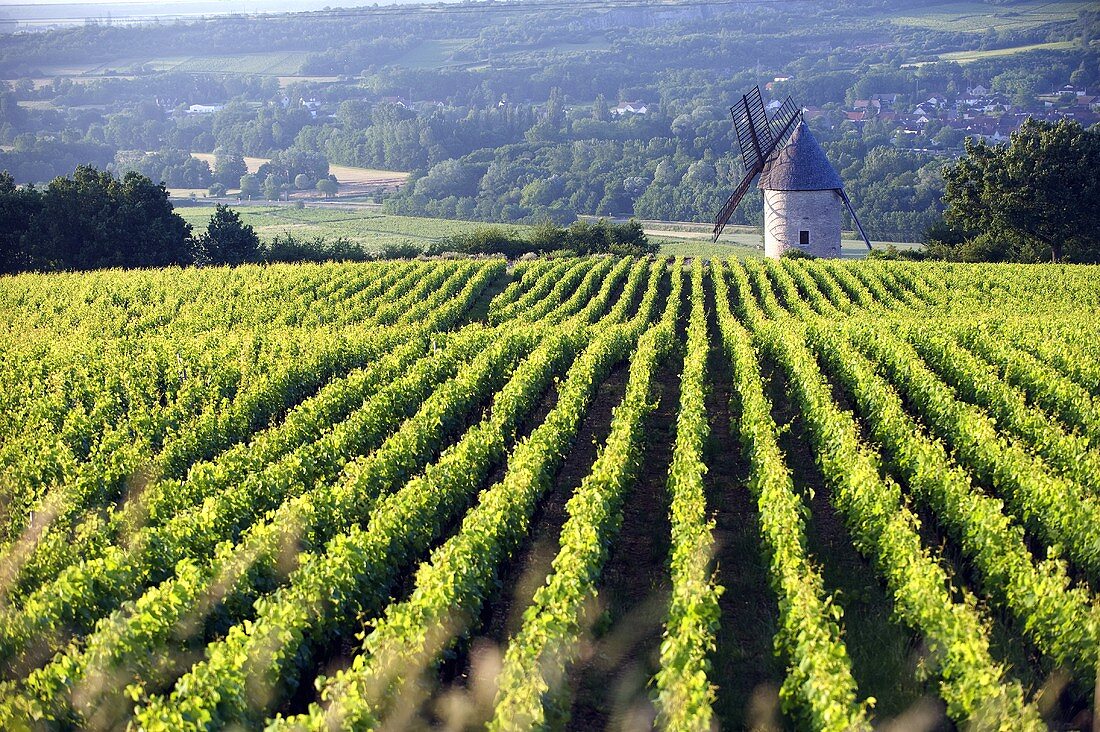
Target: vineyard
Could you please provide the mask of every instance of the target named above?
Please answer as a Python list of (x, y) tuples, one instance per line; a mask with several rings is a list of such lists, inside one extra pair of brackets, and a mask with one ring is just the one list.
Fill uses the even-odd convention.
[(866, 262), (577, 258), (508, 263), (491, 259), (22, 275), (0, 281), (0, 729), (579, 729), (870, 729), (892, 720), (907, 729), (1092, 729), (1100, 638), (1100, 278), (1090, 267)]

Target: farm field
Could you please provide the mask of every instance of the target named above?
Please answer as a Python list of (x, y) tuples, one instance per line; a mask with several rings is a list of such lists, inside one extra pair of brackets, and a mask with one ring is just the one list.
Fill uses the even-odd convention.
[(1089, 729), (1093, 722), (1100, 629), (1100, 280), (1092, 267), (657, 258), (421, 261), (28, 275), (0, 279), (0, 363), (0, 728), (269, 729), (650, 729), (869, 729), (891, 721), (923, 728)]
[[(379, 251), (385, 246), (408, 242), (424, 245), (441, 240), (456, 233), (470, 232), (479, 227), (491, 225), (522, 232), (530, 227), (518, 224), (492, 224), (451, 219), (399, 216), (382, 213), (375, 207), (344, 204), (318, 206), (312, 203), (301, 209), (285, 204), (264, 204), (232, 205), (245, 223), (251, 225), (265, 239), (288, 232), (307, 237), (344, 237), (371, 251)], [(760, 231), (749, 227), (728, 226), (718, 242), (711, 242), (710, 225), (679, 222), (642, 222), (647, 235), (660, 245), (662, 255), (691, 257), (763, 257), (763, 243)], [(175, 211), (198, 231), (204, 230), (212, 212), (212, 205), (182, 205)], [(842, 252), (845, 258), (864, 258), (868, 252), (862, 242), (852, 238), (842, 240)], [(899, 248), (916, 248), (918, 244), (874, 241), (873, 246), (893, 244)], [(592, 221), (598, 217), (583, 217)]]
[[(410, 241), (417, 244), (426, 244), (437, 241), (459, 232), (470, 231), (485, 224), (476, 222), (388, 215), (369, 209), (322, 208), (311, 206), (301, 209), (286, 205), (260, 205), (233, 206), (245, 224), (252, 225), (261, 237), (268, 238), (288, 232), (297, 236), (312, 237), (344, 237), (372, 251), (378, 251), (384, 246)], [(197, 229), (202, 230), (208, 222), (213, 209), (207, 206), (183, 206), (176, 209), (177, 213)], [(527, 227), (508, 225), (512, 229), (522, 230)]]
[(1026, 52), (1043, 50), (1050, 51), (1062, 51), (1072, 49), (1074, 44), (1069, 41), (1055, 41), (1057, 42), (1040, 43), (1006, 48), (960, 51), (944, 53), (939, 55), (940, 61), (953, 61), (964, 64), (982, 59), (1013, 55)]
[[(397, 188), (404, 184), (409, 176), (409, 172), (381, 170), (349, 166), (329, 165), (329, 172), (337, 178), (341, 186), (340, 195), (344, 197), (377, 192), (380, 187)], [(270, 159), (255, 157), (245, 157), (244, 161), (249, 172), (256, 173), (263, 164), (267, 163)], [(191, 153), (192, 157), (204, 161), (213, 169), (216, 156), (212, 153)], [(196, 188), (198, 194), (202, 195), (206, 192)]]
[(951, 0), (947, 2), (924, 4), (910, 13), (892, 13), (888, 16), (891, 22), (900, 25), (942, 31), (974, 33), (983, 33), (990, 29), (997, 30), (1023, 30), (1054, 22), (1074, 20), (1078, 12), (1087, 8), (1092, 4), (1084, 0), (1058, 0), (1051, 2), (1036, 0), (1005, 5), (991, 5), (986, 3)]

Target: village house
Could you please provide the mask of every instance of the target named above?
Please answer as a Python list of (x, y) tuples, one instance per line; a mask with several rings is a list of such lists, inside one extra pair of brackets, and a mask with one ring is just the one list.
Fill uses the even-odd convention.
[(644, 115), (648, 113), (648, 106), (643, 102), (637, 100), (632, 102), (623, 102), (610, 110), (610, 113), (617, 116), (622, 116), (627, 114), (636, 115)]
[(186, 115), (205, 115), (217, 113), (223, 109), (225, 105), (219, 104), (191, 104), (186, 111)]
[(776, 83), (780, 83), (788, 81), (793, 77), (787, 76), (775, 76), (772, 81), (765, 83), (765, 91), (772, 91)]

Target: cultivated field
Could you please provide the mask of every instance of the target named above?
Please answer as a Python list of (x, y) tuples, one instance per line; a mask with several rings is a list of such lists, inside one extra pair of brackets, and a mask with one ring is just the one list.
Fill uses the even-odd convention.
[(1023, 30), (1040, 26), (1048, 23), (1072, 21), (1076, 19), (1078, 12), (1089, 8), (1092, 4), (1086, 0), (1069, 0), (1018, 2), (1007, 6), (980, 2), (950, 0), (946, 2), (923, 4), (908, 14), (891, 14), (888, 19), (899, 25), (926, 28), (934, 30), (973, 33), (984, 33), (988, 30)]
[(0, 281), (3, 328), (0, 427), (0, 728), (270, 729), (563, 728), (746, 728), (867, 729), (895, 718), (909, 728), (1090, 728), (1100, 639), (1100, 280), (1090, 267), (591, 258), (505, 263), (502, 259), (22, 275)]
[(978, 60), (1011, 55), (1033, 51), (1062, 51), (1071, 50), (1074, 45), (1072, 41), (1055, 41), (1057, 42), (1040, 43), (1014, 47), (983, 50), (970, 50), (944, 53), (939, 55), (939, 59), (943, 61), (953, 61), (963, 64)]
[[(307, 207), (300, 209), (283, 204), (234, 206), (244, 223), (251, 225), (264, 239), (287, 233), (307, 237), (344, 237), (370, 251), (380, 251), (384, 246), (410, 242), (423, 246), (443, 239), (453, 234), (472, 230), (486, 224), (454, 220), (388, 215), (369, 209)], [(183, 206), (175, 211), (200, 232), (207, 225), (213, 208), (204, 206)], [(509, 225), (510, 229), (523, 230), (528, 227)]]
[[(345, 197), (363, 195), (376, 193), (383, 189), (392, 190), (398, 188), (405, 183), (409, 176), (409, 172), (381, 170), (349, 166), (329, 165), (330, 174), (335, 175), (340, 185), (340, 196)], [(256, 173), (263, 164), (269, 162), (268, 158), (245, 157), (244, 160), (249, 173)], [(215, 155), (211, 153), (192, 153), (192, 157), (206, 162), (213, 170), (215, 163)], [(298, 196), (304, 195), (298, 192)]]
[[(490, 224), (452, 219), (400, 216), (381, 213), (379, 206), (342, 201), (329, 205), (317, 205), (315, 201), (300, 209), (285, 203), (276, 204), (258, 203), (243, 205), (232, 204), (245, 223), (253, 226), (264, 239), (287, 233), (308, 237), (344, 237), (371, 251), (380, 251), (383, 247), (408, 242), (421, 246), (437, 242), (457, 233), (471, 232), (482, 226), (501, 226), (508, 230), (523, 233), (531, 228), (518, 224)], [(691, 257), (763, 257), (763, 238), (760, 230), (752, 227), (728, 226), (717, 243), (711, 241), (711, 224), (646, 221), (643, 225), (648, 236), (659, 245), (662, 255)], [(212, 207), (204, 205), (177, 206), (176, 212), (198, 231), (204, 230), (212, 213)], [(864, 258), (867, 253), (865, 245), (850, 232), (843, 232), (842, 251), (844, 258)], [(875, 241), (874, 246), (893, 244), (901, 249), (920, 247), (913, 243)], [(599, 218), (584, 216), (585, 220), (594, 221)]]

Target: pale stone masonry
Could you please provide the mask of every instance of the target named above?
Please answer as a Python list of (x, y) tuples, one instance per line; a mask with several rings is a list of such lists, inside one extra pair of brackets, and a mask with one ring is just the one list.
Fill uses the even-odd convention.
[(840, 210), (844, 203), (841, 194), (843, 186), (839, 176), (828, 161), (823, 150), (804, 123), (800, 122), (788, 142), (767, 164), (761, 174), (759, 184), (764, 196), (764, 234), (765, 256), (778, 259), (784, 251), (795, 248), (817, 257), (834, 258), (841, 256), (841, 233)]
[(798, 248), (818, 258), (836, 258), (841, 256), (841, 224), (840, 209), (843, 204), (835, 189), (802, 191), (764, 190), (765, 244), (765, 256), (778, 259), (787, 249)]

